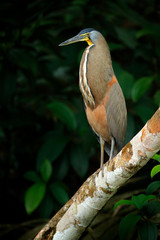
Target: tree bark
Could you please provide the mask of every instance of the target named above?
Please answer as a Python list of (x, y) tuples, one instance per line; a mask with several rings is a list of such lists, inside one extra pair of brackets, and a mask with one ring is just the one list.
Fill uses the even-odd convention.
[(106, 203), (116, 192), (121, 186), (125, 184), (127, 180), (131, 177), (149, 161), (149, 159), (153, 157), (155, 153), (160, 150), (160, 107), (153, 116), (139, 132), (110, 162), (106, 162), (104, 166), (103, 173), (99, 169), (87, 179), (73, 197), (60, 210), (44, 227), (38, 234), (35, 238), (35, 240), (74, 240), (78, 239), (97, 214), (99, 210), (101, 210)]

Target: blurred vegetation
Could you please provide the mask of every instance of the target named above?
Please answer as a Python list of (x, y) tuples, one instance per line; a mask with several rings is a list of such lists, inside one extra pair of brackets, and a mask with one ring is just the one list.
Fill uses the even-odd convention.
[[(145, 194), (140, 194), (136, 196), (134, 195), (128, 200), (129, 199), (119, 200), (114, 206), (114, 211), (118, 206), (127, 205), (133, 206), (134, 211), (126, 215), (121, 220), (119, 226), (119, 239), (121, 240), (125, 240), (129, 239), (129, 236), (133, 235), (133, 229), (136, 233), (137, 236), (138, 234), (138, 239), (143, 240), (157, 240), (159, 235), (158, 230), (160, 223), (160, 183), (159, 178), (157, 181), (153, 181), (147, 186), (145, 190)], [(158, 165), (154, 166), (152, 170), (151, 171), (151, 178), (152, 178), (159, 173), (160, 173), (160, 155), (157, 154), (152, 158), (158, 162)]]
[(99, 167), (99, 146), (86, 120), (83, 103), (78, 84), (78, 72), (80, 60), (86, 44), (81, 43), (59, 48), (58, 44), (75, 35), (81, 30), (87, 27), (92, 27), (100, 31), (108, 42), (111, 52), (114, 70), (125, 96), (128, 110), (128, 121), (126, 143), (134, 136), (158, 108), (160, 101), (160, 43), (160, 5), (157, 1), (116, 0), (118, 1), (107, 0), (96, 1), (84, 0), (60, 1), (47, 0), (17, 1), (1, 0), (0, 7), (0, 159), (1, 223), (16, 223), (37, 218), (49, 218), (71, 197), (85, 179)]

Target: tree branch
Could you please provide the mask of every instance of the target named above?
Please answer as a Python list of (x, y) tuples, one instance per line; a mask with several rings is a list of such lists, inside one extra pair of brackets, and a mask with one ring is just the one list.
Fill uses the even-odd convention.
[(104, 169), (104, 175), (102, 178), (102, 173), (99, 169), (87, 179), (84, 183), (76, 193), (65, 206), (63, 206), (60, 210), (44, 227), (38, 234), (35, 238), (35, 240), (51, 240), (49, 239), (58, 240), (74, 240), (79, 238), (83, 232), (91, 222), (98, 212), (123, 184), (148, 162), (150, 158), (152, 158), (154, 154), (160, 150), (160, 107), (153, 116), (147, 123), (139, 132), (110, 162), (106, 162)]

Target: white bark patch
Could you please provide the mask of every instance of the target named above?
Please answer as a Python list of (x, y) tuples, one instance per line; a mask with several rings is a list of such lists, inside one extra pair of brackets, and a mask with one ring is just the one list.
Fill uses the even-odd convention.
[(130, 141), (132, 145), (132, 149), (133, 153), (131, 160), (130, 159), (129, 164), (131, 164), (135, 166), (135, 164), (136, 166), (139, 160), (139, 155), (138, 151), (141, 150), (143, 153), (143, 148), (141, 140), (142, 133), (141, 131)]
[(148, 153), (148, 156), (150, 156), (150, 151), (152, 155), (153, 148), (152, 150), (151, 147), (152, 146), (154, 146), (154, 151), (158, 151), (159, 147), (160, 137), (160, 133), (154, 134), (148, 133), (150, 134), (146, 134), (148, 135), (144, 138), (143, 143), (144, 148), (151, 150), (146, 152)]
[(126, 180), (126, 178), (129, 178), (129, 174), (126, 172), (124, 168), (120, 167), (117, 168), (113, 171), (105, 172), (107, 173), (106, 176), (106, 181), (109, 187), (109, 188), (114, 190), (119, 188)]
[(66, 239), (70, 240), (74, 240), (77, 239), (78, 235), (76, 229), (76, 227), (72, 224), (70, 224), (69, 228), (68, 228), (61, 232), (59, 231), (58, 230), (54, 236), (53, 235), (53, 240), (68, 240)]

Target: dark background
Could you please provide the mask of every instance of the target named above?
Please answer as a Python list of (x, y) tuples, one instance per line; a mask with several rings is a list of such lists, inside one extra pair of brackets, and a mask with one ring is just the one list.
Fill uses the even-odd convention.
[[(75, 192), (85, 179), (99, 167), (99, 145), (86, 120), (82, 97), (79, 90), (78, 75), (80, 59), (87, 43), (79, 43), (64, 47), (58, 47), (59, 43), (75, 35), (84, 28), (93, 27), (104, 35), (110, 47), (114, 70), (125, 96), (128, 112), (128, 121), (126, 143), (137, 133), (158, 108), (160, 101), (160, 43), (160, 6), (157, 1), (143, 0), (144, 1), (129, 0), (105, 1), (83, 0), (61, 1), (47, 0), (19, 1), (5, 1), (1, 0), (0, 5), (0, 194), (0, 218), (3, 238), (7, 239), (11, 236), (16, 239), (29, 228), (34, 227), (35, 219), (43, 219), (50, 218)], [(26, 196), (28, 189), (34, 184), (38, 184), (31, 191), (28, 198)], [(26, 212), (27, 204), (31, 204), (31, 209)], [(43, 188), (43, 194), (38, 195), (38, 190)], [(32, 206), (32, 199), (36, 199), (35, 207)], [(151, 169), (149, 165), (147, 170), (148, 176)]]

